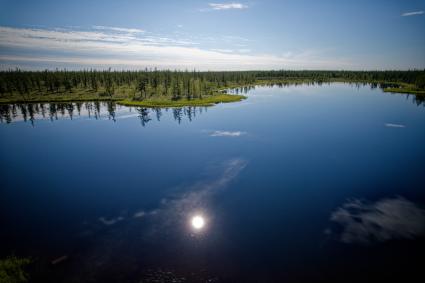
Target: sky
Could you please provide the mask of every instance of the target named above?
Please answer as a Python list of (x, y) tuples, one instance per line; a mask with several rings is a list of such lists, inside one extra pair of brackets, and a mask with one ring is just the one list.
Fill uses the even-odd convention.
[(99, 69), (130, 70), (147, 68), (197, 70), (330, 69), (341, 70), (425, 69), (425, 0), (273, 0), (233, 1), (157, 0), (153, 1), (133, 0), (75, 0), (71, 1), (49, 0), (0, 0), (0, 69), (18, 68), (31, 70), (54, 69)]

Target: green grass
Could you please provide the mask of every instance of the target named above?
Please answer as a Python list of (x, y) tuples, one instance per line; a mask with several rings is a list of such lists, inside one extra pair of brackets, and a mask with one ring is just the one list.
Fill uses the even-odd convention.
[(21, 103), (27, 103), (72, 102), (95, 101), (114, 101), (122, 105), (148, 107), (172, 107), (195, 106), (212, 106), (218, 103), (225, 103), (241, 101), (246, 98), (245, 96), (224, 94), (218, 92), (210, 96), (204, 96), (202, 99), (198, 98), (189, 99), (183, 98), (176, 100), (172, 100), (169, 96), (152, 97), (142, 100), (134, 100), (133, 98), (135, 94), (133, 89), (129, 87), (121, 87), (116, 89), (114, 95), (112, 96), (105, 95), (105, 91), (101, 88), (96, 92), (92, 90), (78, 89), (68, 92), (63, 91), (56, 93), (42, 93), (34, 92), (23, 95), (15, 93), (16, 94), (0, 97), (0, 104)]
[(399, 93), (409, 94), (420, 95), (425, 95), (425, 90), (419, 90), (413, 87), (401, 87), (399, 88), (386, 88), (385, 87), (384, 92)]
[(116, 103), (127, 106), (152, 107), (172, 107), (195, 106), (212, 106), (219, 103), (227, 103), (241, 101), (247, 97), (240, 95), (218, 94), (199, 99), (199, 98), (187, 100), (187, 99), (172, 100), (168, 97), (158, 98), (153, 98), (140, 101), (130, 100), (121, 100)]

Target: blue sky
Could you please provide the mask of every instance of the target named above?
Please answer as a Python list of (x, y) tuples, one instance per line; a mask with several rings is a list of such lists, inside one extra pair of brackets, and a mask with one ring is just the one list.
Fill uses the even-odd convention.
[(76, 1), (42, 0), (36, 1), (0, 0), (0, 69), (17, 68), (29, 69), (60, 68), (74, 69), (89, 68), (138, 69), (148, 67), (179, 69), (221, 70), (274, 69), (347, 69), (360, 70), (425, 68), (425, 0), (355, 0), (335, 0), (309, 1), (305, 0), (227, 1), (178, 1), (106, 0)]

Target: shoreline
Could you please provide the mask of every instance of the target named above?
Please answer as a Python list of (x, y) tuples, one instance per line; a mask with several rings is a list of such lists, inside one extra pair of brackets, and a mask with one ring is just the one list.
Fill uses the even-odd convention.
[(127, 106), (154, 107), (173, 107), (196, 106), (213, 106), (220, 103), (225, 103), (238, 102), (247, 99), (247, 96), (232, 94), (218, 94), (200, 99), (196, 98), (189, 100), (185, 98), (184, 99), (174, 100), (167, 98), (162, 99), (158, 98), (142, 100), (131, 100), (119, 98), (107, 98), (103, 97), (95, 98), (91, 97), (85, 98), (76, 98), (54, 99), (36, 99), (26, 100), (20, 99), (0, 100), (0, 105), (19, 104), (55, 103), (66, 103), (89, 102), (114, 102), (120, 105)]
[[(0, 105), (11, 104), (48, 103), (98, 102), (115, 102), (120, 105), (126, 106), (153, 107), (174, 107), (197, 106), (213, 106), (220, 103), (228, 103), (241, 101), (247, 99), (245, 95), (231, 94), (226, 93), (226, 91), (238, 88), (260, 86), (278, 84), (292, 85), (305, 84), (329, 84), (333, 83), (360, 84), (387, 84), (392, 86), (381, 88), (383, 92), (388, 93), (410, 94), (421, 97), (425, 95), (425, 90), (416, 89), (413, 85), (400, 82), (366, 81), (368, 80), (346, 80), (337, 78), (319, 81), (308, 79), (293, 79), (276, 79), (258, 80), (253, 83), (231, 85), (217, 89), (215, 94), (201, 98), (191, 98), (193, 99), (182, 98), (175, 100), (167, 96), (149, 98), (142, 100), (131, 100), (131, 98), (122, 94), (117, 94), (113, 97), (102, 95), (102, 91), (96, 94), (90, 93), (76, 94), (63, 92), (58, 94), (50, 94), (45, 97), (39, 97), (44, 95), (39, 94), (27, 99), (20, 97), (0, 98)], [(393, 87), (397, 85), (400, 87)], [(65, 97), (60, 97), (62, 95)]]

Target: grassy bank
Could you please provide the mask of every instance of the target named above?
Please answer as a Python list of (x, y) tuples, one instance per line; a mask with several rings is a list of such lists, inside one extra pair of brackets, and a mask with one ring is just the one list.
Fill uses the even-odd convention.
[(164, 96), (158, 97), (152, 97), (141, 100), (134, 100), (127, 96), (118, 95), (108, 96), (96, 94), (68, 93), (69, 94), (42, 95), (38, 95), (27, 97), (8, 97), (0, 98), (0, 104), (38, 103), (61, 103), (95, 101), (114, 101), (121, 105), (129, 106), (150, 107), (172, 107), (195, 106), (212, 106), (219, 103), (227, 103), (241, 101), (247, 97), (240, 95), (233, 95), (221, 93), (201, 98), (195, 98), (191, 99), (183, 98), (174, 101), (171, 97)]
[(417, 89), (413, 86), (401, 86), (403, 87), (395, 88), (384, 88), (383, 90), (384, 92), (397, 93), (408, 94), (412, 94), (420, 96), (425, 96), (425, 90), (421, 90)]
[(232, 95), (221, 92), (215, 92), (210, 95), (206, 95), (201, 98), (198, 97), (189, 99), (185, 97), (174, 99), (170, 96), (155, 96), (155, 95), (142, 99), (140, 96), (136, 95), (134, 89), (127, 87), (122, 87), (115, 90), (114, 94), (106, 96), (104, 88), (97, 91), (81, 89), (76, 89), (68, 92), (64, 91), (60, 91), (56, 93), (42, 92), (38, 92), (34, 91), (26, 94), (15, 93), (0, 97), (0, 104), (33, 103), (50, 103), (96, 101), (114, 101), (121, 105), (147, 107), (172, 107), (195, 106), (212, 106), (219, 103), (227, 103), (241, 101), (247, 97), (240, 95)]
[(195, 106), (212, 106), (219, 103), (227, 103), (241, 101), (247, 97), (240, 95), (218, 94), (211, 96), (207, 97), (200, 99), (201, 98), (189, 99), (185, 99), (173, 100), (167, 97), (159, 98), (154, 98), (146, 100), (137, 101), (133, 100), (122, 100), (117, 102), (118, 104), (128, 106), (151, 107), (172, 107)]

